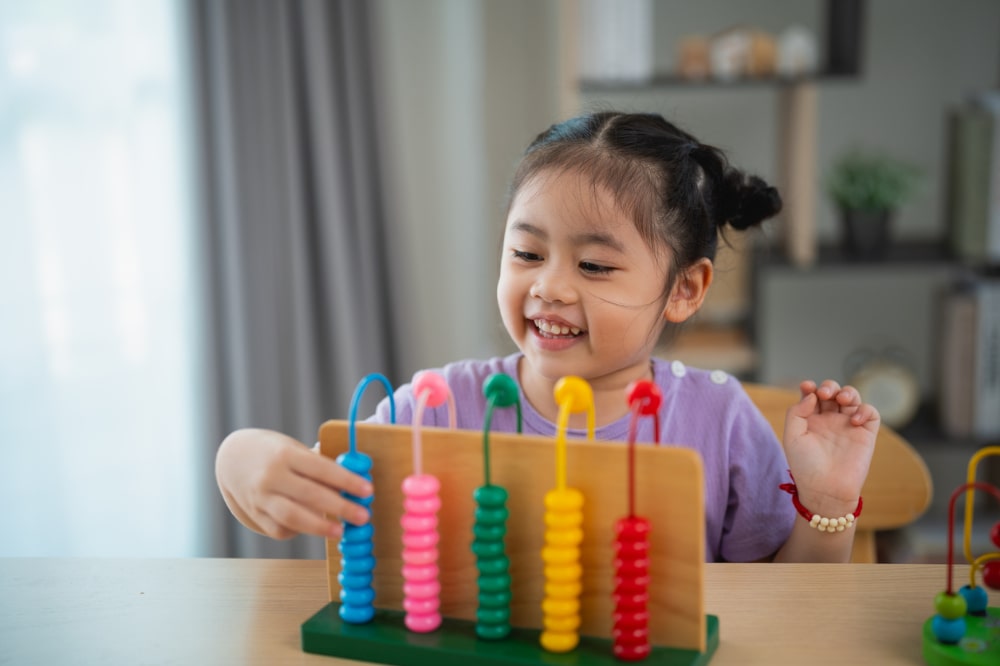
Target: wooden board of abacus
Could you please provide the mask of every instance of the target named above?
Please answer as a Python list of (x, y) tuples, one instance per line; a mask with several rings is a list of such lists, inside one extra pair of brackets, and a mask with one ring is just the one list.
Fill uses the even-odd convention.
[[(636, 513), (650, 519), (650, 643), (699, 652), (706, 651), (706, 616), (703, 609), (704, 522), (703, 475), (700, 455), (686, 447), (636, 445)], [(550, 438), (512, 434), (490, 433), (492, 483), (508, 489), (510, 514), (506, 542), (512, 580), (511, 623), (514, 627), (538, 628), (542, 625), (544, 514), (544, 494), (555, 486), (555, 440)], [(439, 552), (442, 616), (474, 622), (477, 606), (477, 569), (471, 547), (475, 505), (472, 492), (484, 483), (483, 432), (422, 427), (423, 471), (440, 479)], [(580, 634), (607, 639), (611, 634), (613, 606), (614, 523), (628, 513), (627, 444), (569, 439), (567, 443), (567, 486), (578, 488), (585, 497), (581, 562), (583, 569)], [(374, 549), (377, 564), (374, 571), (375, 607), (381, 609), (402, 609), (402, 480), (413, 472), (411, 427), (356, 423), (356, 449), (372, 458)], [(320, 452), (331, 459), (348, 450), (349, 422), (333, 419), (320, 428)], [(335, 540), (327, 540), (327, 563), (330, 600), (339, 600), (340, 557)]]

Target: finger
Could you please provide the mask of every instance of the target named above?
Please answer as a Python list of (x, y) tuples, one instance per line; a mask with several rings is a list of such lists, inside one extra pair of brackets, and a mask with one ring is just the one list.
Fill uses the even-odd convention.
[(276, 533), (275, 538), (289, 538), (281, 535), (285, 533), (296, 534), (308, 534), (322, 537), (339, 538), (343, 532), (343, 528), (339, 521), (332, 521), (296, 503), (287, 497), (277, 495), (271, 497), (263, 509), (266, 517), (273, 526)]
[(873, 405), (866, 403), (862, 403), (858, 408), (856, 412), (852, 415), (851, 420), (852, 425), (860, 426), (864, 426), (870, 429), (877, 430), (880, 423), (880, 415), (877, 409)]
[(785, 429), (784, 431), (786, 440), (792, 438), (799, 436), (807, 430), (807, 419), (815, 413), (818, 403), (818, 399), (815, 393), (808, 393), (799, 401), (790, 407), (786, 414)]
[(821, 413), (835, 411), (839, 410), (839, 406), (836, 402), (835, 398), (841, 387), (836, 381), (827, 379), (823, 381), (817, 390), (816, 393), (820, 401), (819, 409)]
[(373, 492), (372, 484), (361, 476), (352, 472), (333, 460), (310, 449), (297, 449), (289, 461), (291, 470), (301, 476), (309, 478), (330, 487), (358, 497), (369, 497)]
[(811, 393), (815, 393), (817, 386), (815, 382), (811, 380), (805, 380), (800, 383), (799, 387), (802, 398), (803, 397)]
[(293, 475), (282, 487), (281, 494), (296, 503), (318, 514), (325, 514), (331, 519), (343, 520), (355, 525), (361, 525), (367, 523), (370, 517), (369, 511), (364, 506), (345, 497), (338, 491), (308, 478)]

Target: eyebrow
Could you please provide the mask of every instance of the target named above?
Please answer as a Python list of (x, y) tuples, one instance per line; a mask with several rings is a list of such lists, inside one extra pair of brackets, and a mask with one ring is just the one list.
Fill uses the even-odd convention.
[[(608, 247), (624, 254), (625, 248), (613, 235), (601, 232), (593, 231), (587, 231), (575, 235), (571, 237), (571, 241), (575, 246), (598, 245)], [(518, 231), (526, 233), (535, 237), (541, 240), (548, 240), (548, 234), (540, 228), (527, 222), (520, 221), (514, 223), (511, 227), (511, 231)]]

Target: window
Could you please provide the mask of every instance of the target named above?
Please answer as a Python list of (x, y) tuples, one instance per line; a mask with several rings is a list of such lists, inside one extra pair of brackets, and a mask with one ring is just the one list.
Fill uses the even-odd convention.
[(0, 0), (0, 453), (0, 556), (183, 556), (200, 554), (196, 528), (198, 403), (195, 369), (198, 335), (191, 184), (187, 181), (189, 140), (181, 6), (170, 0), (113, 0), (26, 2)]

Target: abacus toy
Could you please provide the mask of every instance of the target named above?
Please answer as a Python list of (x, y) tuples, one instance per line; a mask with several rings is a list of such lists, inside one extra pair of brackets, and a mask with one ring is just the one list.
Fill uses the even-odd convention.
[[(379, 500), (371, 504), (372, 552), (373, 617), (367, 623), (349, 623), (341, 617), (342, 569), (328, 540), (327, 568), (330, 602), (301, 625), (302, 647), (309, 652), (384, 664), (495, 665), (541, 663), (589, 666), (620, 663), (612, 640), (615, 611), (628, 610), (648, 622), (648, 664), (708, 664), (719, 642), (718, 619), (703, 611), (703, 570), (705, 554), (703, 473), (701, 457), (691, 449), (669, 446), (637, 446), (583, 439), (565, 442), (565, 422), (556, 438), (488, 431), (493, 406), (518, 406), (516, 384), (508, 377), (484, 388), (488, 402), (483, 433), (420, 425), (423, 469), (433, 469), (439, 482), (438, 541), (437, 550), (440, 626), (422, 633), (407, 628), (403, 572), (403, 481), (413, 467), (411, 457), (414, 426), (357, 423), (357, 443), (353, 442), (354, 421), (326, 421), (319, 430), (320, 453), (333, 459), (356, 447), (370, 456), (369, 472)], [(644, 500), (648, 545), (631, 548), (630, 556), (645, 550), (647, 557), (633, 568), (639, 575), (622, 586), (621, 547), (615, 546), (614, 527), (621, 515), (633, 516), (636, 497)], [(591, 388), (579, 380), (561, 383), (567, 394), (556, 394), (561, 413), (586, 409), (593, 433), (593, 404), (586, 405)], [(648, 609), (644, 616), (630, 604), (642, 599), (622, 596), (646, 584)], [(545, 631), (554, 632), (559, 653), (546, 649)], [(552, 489), (553, 443), (557, 460), (556, 489)], [(616, 481), (631, 476), (628, 498)], [(567, 500), (567, 478), (578, 496)], [(629, 634), (630, 624), (619, 626), (619, 635)], [(550, 530), (576, 524), (566, 532)]]
[[(936, 613), (923, 624), (923, 654), (926, 662), (932, 666), (979, 665), (983, 666), (1000, 664), (1000, 608), (988, 606), (989, 599), (985, 588), (1000, 590), (1000, 550), (974, 557), (971, 546), (975, 490), (985, 492), (1000, 500), (1000, 488), (988, 483), (976, 481), (976, 467), (982, 458), (1000, 454), (1000, 446), (984, 447), (973, 455), (968, 466), (967, 481), (952, 493), (949, 503), (947, 574), (947, 588), (935, 597), (934, 606)], [(963, 531), (963, 553), (970, 566), (969, 584), (964, 586), (956, 593), (953, 584), (953, 551), (955, 504), (961, 494), (965, 494), (965, 511)], [(990, 529), (991, 542), (1000, 549), (1000, 522)], [(981, 573), (983, 585), (976, 585), (976, 573)]]

